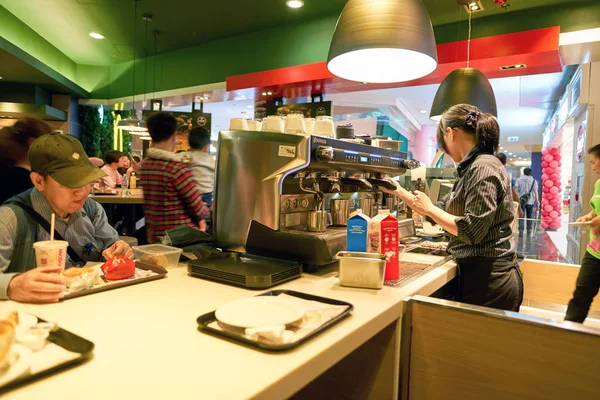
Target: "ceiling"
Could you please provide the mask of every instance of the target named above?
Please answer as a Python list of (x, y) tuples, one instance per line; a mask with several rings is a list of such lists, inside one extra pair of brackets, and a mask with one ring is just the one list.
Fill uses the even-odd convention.
[[(145, 56), (145, 21), (141, 19), (144, 13), (153, 13), (153, 19), (148, 25), (149, 35), (148, 52), (153, 54), (154, 46), (151, 32), (156, 29), (161, 32), (157, 39), (157, 52), (164, 52), (176, 50), (268, 28), (339, 14), (348, 0), (304, 0), (305, 6), (299, 9), (290, 9), (285, 4), (285, 0), (261, 0), (257, 2), (242, 0), (212, 1), (168, 0), (139, 0), (137, 9), (137, 36), (136, 53), (138, 57)], [(131, 60), (134, 47), (134, 0), (0, 0), (1, 5), (78, 64), (109, 65)], [(423, 0), (434, 26), (466, 20), (466, 11), (453, 0)], [(510, 7), (506, 10), (497, 5), (491, 0), (481, 0), (485, 11), (472, 14), (475, 18), (570, 2), (576, 3), (584, 0), (509, 0)], [(105, 34), (106, 40), (95, 40), (87, 35), (93, 31)]]
[(0, 82), (5, 81), (34, 84), (43, 88), (52, 93), (62, 94), (69, 92), (65, 86), (47, 75), (11, 54), (1, 49), (0, 50), (0, 75), (2, 78)]

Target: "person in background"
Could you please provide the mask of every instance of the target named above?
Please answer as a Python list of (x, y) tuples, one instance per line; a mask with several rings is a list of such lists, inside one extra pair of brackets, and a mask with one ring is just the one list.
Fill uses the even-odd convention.
[(211, 141), (210, 134), (206, 128), (200, 127), (194, 127), (189, 134), (189, 143), (191, 148), (188, 154), (191, 160), (188, 164), (194, 175), (198, 185), (197, 186), (202, 196), (203, 201), (210, 207), (212, 207), (212, 200), (214, 187), (215, 159), (210, 153), (210, 149)]
[(112, 188), (110, 189), (120, 188), (122, 181), (122, 176), (118, 170), (123, 167), (123, 162), (126, 157), (122, 152), (114, 150), (110, 150), (106, 152), (105, 157), (106, 164), (101, 169), (106, 175), (102, 180), (101, 187)]
[(395, 180), (396, 190), (382, 189), (386, 192), (397, 195), (416, 212), (429, 218), (451, 234), (447, 251), (454, 256), (458, 265), (458, 287), (457, 301), (499, 309), (518, 311), (523, 299), (523, 281), (516, 259), (516, 254), (512, 241), (511, 223), (514, 219), (514, 211), (509, 179), (505, 169), (494, 155), (499, 143), (500, 131), (496, 120), (490, 113), (482, 113), (472, 105), (460, 104), (452, 107), (443, 114), (438, 126), (437, 138), (438, 144), (458, 165), (458, 178), (451, 193), (435, 204), (422, 192), (416, 190), (414, 195), (405, 190)]
[(139, 176), (140, 171), (141, 163), (140, 165), (141, 160), (139, 156), (132, 154), (130, 160), (130, 167), (127, 169), (126, 174), (128, 178), (130, 177), (131, 173), (135, 171)]
[[(519, 204), (519, 197), (514, 186), (514, 180), (511, 175), (507, 170), (511, 187), (511, 192), (515, 213), (514, 211), (515, 216), (513, 222), (511, 226), (513, 233), (517, 232), (518, 228), (518, 224), (519, 218), (524, 218), (524, 214)], [(507, 156), (503, 153), (498, 153), (496, 156), (500, 161), (506, 170)]]
[(124, 153), (123, 155), (119, 160), (120, 167), (117, 170), (121, 176), (126, 175), (128, 170), (131, 166), (131, 163), (129, 157), (127, 157)]
[(119, 238), (116, 231), (111, 227), (101, 206), (89, 197), (90, 183), (106, 175), (90, 162), (80, 142), (70, 135), (51, 133), (34, 141), (29, 152), (31, 171), (30, 178), (35, 187), (9, 199), (0, 208), (0, 299), (9, 299), (22, 302), (57, 302), (65, 288), (63, 279), (59, 274), (62, 269), (53, 267), (36, 267), (36, 259), (33, 247), (33, 242), (50, 240), (49, 223), (52, 213), (56, 215), (55, 231), (70, 244), (66, 263), (67, 267), (81, 266), (89, 261), (99, 261), (117, 256), (122, 256), (132, 259), (134, 255), (130, 246)]
[(141, 165), (140, 182), (144, 190), (144, 211), (146, 223), (148, 243), (154, 243), (159, 242), (159, 237), (165, 235), (165, 231), (183, 225), (189, 225), (205, 231), (207, 226), (205, 220), (210, 214), (210, 210), (202, 200), (202, 195), (198, 189), (192, 172), (186, 163), (182, 162), (181, 157), (173, 153), (177, 143), (177, 136), (176, 132), (177, 124), (176, 119), (170, 113), (160, 112), (149, 117), (147, 121), (148, 131), (152, 139), (152, 147), (147, 150)]
[[(595, 183), (593, 196), (590, 201), (592, 210), (587, 214), (577, 219), (577, 222), (589, 222), (591, 226), (589, 233), (589, 241), (586, 254), (583, 258), (576, 282), (576, 286), (572, 298), (569, 302), (565, 318), (568, 321), (583, 323), (587, 316), (594, 298), (598, 293), (600, 289), (600, 179)], [(591, 147), (588, 151), (592, 171), (597, 174), (600, 174), (600, 144)]]
[(30, 165), (27, 155), (30, 147), (35, 139), (52, 131), (51, 127), (43, 121), (32, 118), (27, 118), (22, 120), (18, 120), (14, 125), (0, 129), (0, 177), (2, 177), (2, 181), (0, 185), (0, 205), (9, 198), (24, 191), (33, 187), (30, 177)]
[[(527, 228), (527, 236), (531, 235), (533, 224), (534, 226), (533, 215), (533, 209), (536, 204), (539, 204), (538, 185), (537, 181), (531, 176), (532, 172), (531, 168), (524, 168), (522, 176), (518, 178), (515, 187), (520, 200), (520, 206), (527, 219), (526, 230)], [(519, 220), (519, 237), (522, 237), (525, 224), (523, 220)]]

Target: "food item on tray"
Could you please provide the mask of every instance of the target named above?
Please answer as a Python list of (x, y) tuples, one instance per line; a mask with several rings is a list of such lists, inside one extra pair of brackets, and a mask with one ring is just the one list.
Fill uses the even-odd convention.
[(448, 243), (449, 242), (441, 242), (423, 241), (420, 245), (425, 248), (434, 249), (436, 250), (447, 251)]
[(13, 314), (16, 315), (16, 312), (12, 312), (8, 319), (0, 320), (0, 369), (4, 366), (9, 354), (14, 341), (15, 333), (15, 327), (18, 320), (18, 316), (16, 316), (16, 323)]
[(97, 283), (101, 283), (98, 271), (93, 268), (86, 268), (84, 267), (80, 268), (74, 267), (70, 267), (72, 268), (65, 269), (62, 273), (64, 280), (69, 292), (73, 292), (86, 289), (90, 289), (93, 285)]
[(116, 280), (121, 280), (131, 278), (135, 275), (135, 263), (134, 261), (122, 256), (118, 256), (110, 259), (105, 262), (101, 267), (102, 270), (106, 279), (111, 281)]
[(140, 257), (140, 261), (144, 263), (155, 265), (165, 268), (169, 267), (169, 263), (167, 257), (164, 255), (159, 255), (145, 254)]

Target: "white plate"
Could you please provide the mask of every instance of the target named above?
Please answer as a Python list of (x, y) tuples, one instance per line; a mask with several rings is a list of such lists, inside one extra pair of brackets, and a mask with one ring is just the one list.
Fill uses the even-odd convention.
[(419, 231), (418, 233), (417, 231), (417, 236), (422, 236), (435, 238), (438, 237), (445, 235), (445, 232), (429, 233), (424, 232), (426, 231)]
[(26, 347), (19, 344), (14, 344), (11, 348), (11, 354), (9, 354), (8, 358), (10, 365), (8, 366), (5, 365), (0, 367), (0, 387), (20, 377), (29, 372), (32, 364), (33, 354), (31, 350)]
[(275, 297), (259, 296), (258, 297), (239, 299), (226, 304), (218, 308), (215, 313), (217, 320), (223, 323), (234, 327), (247, 328), (274, 325), (285, 325), (290, 324), (304, 317), (305, 311), (302, 305), (291, 299)]

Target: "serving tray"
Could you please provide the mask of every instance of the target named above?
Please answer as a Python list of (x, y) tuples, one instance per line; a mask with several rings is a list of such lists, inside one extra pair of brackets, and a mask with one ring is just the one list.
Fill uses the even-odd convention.
[(290, 290), (274, 290), (258, 295), (261, 296), (277, 296), (284, 294), (306, 300), (327, 304), (348, 307), (341, 314), (324, 323), (319, 327), (310, 333), (294, 342), (278, 345), (274, 345), (248, 339), (241, 334), (231, 331), (216, 329), (208, 325), (217, 321), (215, 315), (215, 311), (197, 317), (198, 329), (202, 332), (227, 340), (231, 340), (240, 344), (246, 345), (255, 349), (275, 352), (293, 349), (308, 341), (350, 315), (354, 307), (351, 303), (294, 291)]
[[(56, 363), (34, 373), (26, 374), (16, 379), (11, 381), (0, 387), (0, 395), (22, 386), (47, 377), (61, 371), (71, 368), (84, 362), (92, 358), (95, 345), (90, 341), (62, 328), (58, 328), (57, 330), (50, 332), (49, 336), (47, 340), (52, 343), (66, 350), (76, 354), (76, 358)], [(38, 318), (39, 322), (46, 322), (44, 319)], [(35, 360), (36, 354), (34, 351), (33, 356)]]

